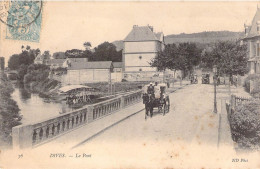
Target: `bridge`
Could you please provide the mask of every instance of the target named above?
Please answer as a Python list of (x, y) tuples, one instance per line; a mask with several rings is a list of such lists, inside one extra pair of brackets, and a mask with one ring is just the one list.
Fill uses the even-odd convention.
[[(131, 141), (130, 136), (134, 139), (138, 138), (142, 140), (146, 138), (161, 139), (165, 140), (178, 141), (182, 140), (186, 143), (207, 144), (218, 146), (219, 142), (220, 118), (219, 114), (212, 114), (213, 102), (207, 102), (213, 99), (213, 86), (199, 84), (186, 86), (189, 82), (184, 83), (184, 85), (176, 85), (167, 89), (170, 94), (171, 105), (170, 112), (164, 116), (155, 113), (155, 117), (149, 118), (145, 121), (144, 116), (144, 106), (142, 102), (142, 90), (133, 91), (106, 101), (90, 105), (74, 111), (59, 115), (55, 117), (27, 125), (22, 125), (14, 127), (12, 131), (13, 141), (13, 148), (18, 149), (30, 148), (43, 150), (55, 145), (55, 148), (63, 150), (66, 149), (79, 149), (88, 146), (101, 139), (105, 140), (113, 138), (114, 141), (124, 139)], [(222, 137), (230, 138), (230, 133), (224, 128), (222, 133)], [(225, 109), (221, 104), (218, 104), (218, 109), (221, 113)], [(219, 103), (221, 103), (221, 98), (219, 98)], [(231, 139), (227, 139), (229, 143)]]

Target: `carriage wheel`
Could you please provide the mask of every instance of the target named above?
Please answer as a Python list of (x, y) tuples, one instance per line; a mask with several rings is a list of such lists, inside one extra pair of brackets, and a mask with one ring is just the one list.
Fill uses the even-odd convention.
[(167, 110), (168, 112), (168, 106), (165, 100), (164, 106), (162, 107), (164, 107), (163, 112), (163, 117), (166, 113)]

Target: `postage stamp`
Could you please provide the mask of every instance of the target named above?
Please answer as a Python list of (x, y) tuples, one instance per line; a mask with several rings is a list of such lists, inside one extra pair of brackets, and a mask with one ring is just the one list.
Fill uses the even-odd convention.
[(35, 42), (39, 42), (40, 38), (40, 34), (42, 18), (42, 13), (41, 15), (42, 7), (42, 1), (16, 1), (10, 0), (12, 1), (2, 1), (0, 7), (0, 18), (1, 22), (7, 25), (6, 38), (7, 39), (19, 40)]

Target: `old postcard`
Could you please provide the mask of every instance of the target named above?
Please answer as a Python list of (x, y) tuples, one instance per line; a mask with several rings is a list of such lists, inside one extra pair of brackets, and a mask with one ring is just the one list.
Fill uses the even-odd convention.
[(202, 169), (248, 168), (253, 169), (260, 168), (260, 17), (260, 7), (258, 2), (226, 1), (199, 2), (193, 1), (112, 1), (108, 2), (92, 1), (1, 0), (0, 5), (0, 156), (0, 169), (20, 169), (109, 168), (132, 168), (136, 169), (165, 168)]

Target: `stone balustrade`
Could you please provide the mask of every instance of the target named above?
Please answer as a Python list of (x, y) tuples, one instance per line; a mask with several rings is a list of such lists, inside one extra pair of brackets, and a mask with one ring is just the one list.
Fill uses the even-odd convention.
[(82, 125), (87, 124), (93, 121), (108, 115), (135, 103), (139, 102), (142, 97), (142, 93), (140, 89), (138, 91), (126, 93), (126, 94), (98, 103), (90, 105), (74, 111), (70, 112), (39, 122), (32, 124), (24, 125), (20, 125), (12, 128), (13, 148), (30, 148), (44, 143), (52, 139), (81, 126)]

